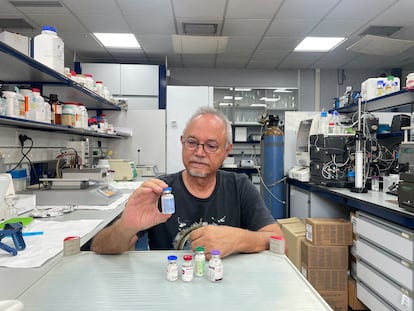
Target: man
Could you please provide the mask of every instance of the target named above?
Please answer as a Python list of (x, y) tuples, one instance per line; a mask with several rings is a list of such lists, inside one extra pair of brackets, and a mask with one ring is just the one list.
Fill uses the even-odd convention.
[[(258, 252), (269, 248), (269, 237), (273, 235), (283, 235), (256, 188), (245, 175), (219, 170), (224, 160), (232, 149), (232, 131), (230, 123), (224, 115), (212, 108), (201, 107), (188, 122), (181, 137), (182, 147), (182, 159), (185, 169), (177, 173), (146, 181), (131, 195), (120, 218), (113, 224), (97, 234), (92, 243), (92, 250), (98, 253), (109, 254), (124, 252), (132, 248), (139, 237), (138, 232), (147, 231), (150, 249), (165, 249), (182, 248), (186, 239), (192, 249), (203, 245), (208, 259), (212, 249), (220, 249), (222, 258), (234, 253), (249, 253)], [(159, 199), (163, 188), (170, 186), (175, 197), (175, 213), (171, 215), (162, 214), (159, 209)]]

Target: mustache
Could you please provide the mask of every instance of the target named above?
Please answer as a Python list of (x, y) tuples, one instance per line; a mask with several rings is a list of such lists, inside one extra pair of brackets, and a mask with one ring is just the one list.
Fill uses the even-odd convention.
[(195, 156), (194, 156), (190, 158), (190, 162), (195, 162), (208, 165), (209, 164), (208, 160)]

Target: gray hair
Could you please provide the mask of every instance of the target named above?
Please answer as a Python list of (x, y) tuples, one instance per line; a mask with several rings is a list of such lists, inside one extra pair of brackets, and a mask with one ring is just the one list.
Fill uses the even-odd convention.
[(197, 109), (197, 110), (190, 118), (187, 122), (187, 123), (182, 133), (183, 137), (189, 125), (193, 120), (199, 116), (208, 114), (216, 116), (224, 122), (226, 126), (226, 136), (227, 138), (226, 145), (232, 144), (232, 130), (231, 123), (228, 119), (222, 112), (217, 110), (214, 108), (206, 106), (203, 106)]

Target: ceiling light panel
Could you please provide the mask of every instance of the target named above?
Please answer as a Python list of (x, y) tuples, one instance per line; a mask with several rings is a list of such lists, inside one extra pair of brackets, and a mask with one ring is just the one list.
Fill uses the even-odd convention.
[(94, 35), (105, 47), (114, 48), (140, 48), (140, 46), (137, 40), (133, 34), (123, 33), (94, 33)]
[(343, 42), (346, 39), (342, 37), (307, 37), (293, 50), (296, 52), (327, 52), (333, 49)]

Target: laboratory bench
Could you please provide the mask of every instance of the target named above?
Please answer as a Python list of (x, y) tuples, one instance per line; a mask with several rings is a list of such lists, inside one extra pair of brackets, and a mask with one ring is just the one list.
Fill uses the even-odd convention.
[[(397, 197), (380, 191), (369, 191), (365, 193), (352, 192), (349, 188), (335, 188), (288, 179), (287, 184), (289, 195), (289, 209), (294, 217), (304, 209), (308, 217), (336, 217), (334, 215), (340, 215), (351, 220), (353, 224), (354, 240), (351, 252), (356, 261), (351, 261), (351, 275), (355, 277), (357, 296), (364, 304), (372, 310), (391, 310), (414, 311), (414, 213), (399, 207)], [(355, 212), (351, 217), (350, 212)]]
[(180, 278), (174, 282), (166, 280), (167, 255), (177, 254), (179, 267), (186, 251), (135, 251), (116, 255), (99, 255), (92, 252), (82, 252), (78, 254), (61, 258), (58, 263), (36, 282), (27, 287), (25, 291), (15, 297), (31, 310), (134, 310), (180, 310), (187, 309), (208, 310), (315, 310), (332, 310), (290, 261), (286, 256), (274, 254), (268, 251), (252, 254), (235, 254), (223, 259), (224, 273), (222, 280), (214, 283), (209, 281), (206, 275), (194, 278), (191, 282), (184, 282)]
[[(288, 178), (287, 181), (287, 193), (291, 194), (293, 188), (319, 197), (323, 197), (331, 203), (333, 202), (337, 205), (344, 206), (349, 209), (344, 211), (349, 215), (350, 211), (360, 210), (382, 218), (386, 219), (404, 227), (414, 230), (414, 213), (400, 207), (396, 196), (379, 191), (373, 191), (369, 190), (365, 193), (360, 193), (352, 192), (350, 188), (345, 188), (325, 187), (325, 186), (312, 183), (299, 181), (294, 179)], [(292, 200), (288, 200), (288, 212), (295, 208), (292, 204)], [(318, 215), (312, 215), (312, 212), (307, 216), (311, 217), (320, 216)], [(289, 194), (286, 198), (290, 198)], [(308, 208), (312, 209), (312, 205)]]
[[(80, 238), (80, 246), (87, 249), (90, 241), (97, 233), (116, 219), (122, 213), (128, 195), (134, 189), (120, 189), (123, 195), (115, 203), (114, 208), (90, 209), (76, 209), (72, 212), (64, 214), (60, 216), (43, 218), (38, 219), (46, 222), (60, 222), (67, 223), (71, 221), (79, 221), (83, 220), (90, 221), (96, 220), (98, 224)], [(57, 255), (49, 259), (39, 267), (23, 268), (13, 268), (2, 266), (0, 268), (0, 273), (3, 285), (7, 279), (7, 286), (2, 286), (0, 292), (0, 300), (14, 299), (25, 291), (30, 286), (43, 276), (58, 263), (59, 263), (63, 256), (63, 239), (62, 241), (62, 248)], [(2, 256), (12, 256), (1, 249)], [(16, 257), (18, 257), (20, 252), (24, 252), (24, 250), (19, 252)], [(28, 242), (26, 240), (26, 250)], [(137, 187), (140, 183), (136, 183)]]

